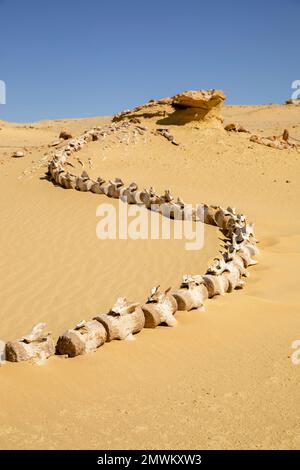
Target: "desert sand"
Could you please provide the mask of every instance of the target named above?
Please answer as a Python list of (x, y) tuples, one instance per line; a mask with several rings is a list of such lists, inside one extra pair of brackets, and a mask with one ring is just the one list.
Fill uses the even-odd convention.
[[(94, 353), (72, 359), (52, 357), (43, 365), (5, 363), (0, 368), (0, 449), (191, 449), (294, 449), (300, 447), (300, 367), (291, 363), (292, 342), (300, 337), (300, 301), (299, 286), (300, 236), (299, 202), (300, 198), (300, 151), (272, 149), (249, 141), (249, 133), (228, 133), (221, 127), (189, 125), (167, 124), (179, 145), (175, 146), (165, 139), (150, 133), (121, 141), (109, 136), (104, 142), (92, 142), (76, 155), (87, 165), (88, 159), (93, 161), (89, 173), (106, 178), (120, 177), (128, 183), (134, 180), (141, 186), (154, 184), (159, 192), (170, 186), (173, 193), (192, 203), (204, 202), (225, 206), (232, 205), (255, 222), (261, 250), (258, 266), (253, 267), (245, 289), (207, 301), (206, 311), (177, 312), (177, 328), (158, 327), (154, 330), (143, 329), (133, 342), (117, 341), (106, 344)], [(100, 241), (96, 236), (96, 209), (105, 196), (62, 190), (44, 178), (50, 143), (57, 138), (61, 129), (68, 129), (74, 136), (93, 126), (101, 126), (110, 122), (111, 117), (97, 117), (89, 119), (70, 119), (62, 121), (45, 121), (23, 125), (0, 121), (1, 247), (0, 275), (1, 284), (0, 339), (6, 341), (21, 337), (38, 321), (45, 321), (55, 338), (80, 320), (108, 310), (119, 295), (135, 301), (145, 301), (151, 285), (178, 286), (183, 273), (202, 273), (219, 248), (219, 234), (215, 227), (205, 225), (205, 244), (201, 251), (185, 251), (183, 240), (118, 240)], [(224, 124), (236, 121), (258, 135), (278, 135), (287, 127), (293, 137), (300, 139), (300, 110), (296, 106), (268, 105), (264, 106), (224, 106)], [(25, 151), (25, 158), (11, 158), (12, 153), (18, 150)], [(81, 165), (74, 159), (70, 159), (79, 173)], [(145, 120), (146, 125), (154, 129), (159, 125)]]

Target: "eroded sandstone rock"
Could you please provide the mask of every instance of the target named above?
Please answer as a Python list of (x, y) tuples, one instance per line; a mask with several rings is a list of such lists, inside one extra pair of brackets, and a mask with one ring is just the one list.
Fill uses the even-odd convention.
[(21, 158), (25, 156), (25, 153), (22, 151), (17, 151), (13, 153), (12, 156), (14, 158)]
[(224, 91), (211, 89), (209, 90), (192, 90), (183, 92), (171, 97), (164, 98), (157, 100), (151, 100), (147, 103), (136, 107), (131, 110), (124, 111), (114, 116), (113, 121), (115, 122), (128, 119), (151, 118), (155, 118), (158, 124), (184, 124), (195, 121), (201, 122), (205, 122), (212, 119), (216, 122), (223, 122), (220, 113), (220, 109), (225, 99)]
[(186, 107), (211, 109), (216, 106), (223, 103), (225, 100), (225, 93), (221, 90), (210, 89), (208, 90), (191, 90), (180, 93), (176, 95), (172, 98), (172, 105)]
[(70, 131), (64, 129), (64, 130), (61, 131), (59, 135), (59, 139), (67, 140), (72, 138), (73, 137), (71, 133), (72, 132), (68, 132)]
[(290, 99), (286, 101), (287, 106), (288, 105), (291, 105), (300, 106), (300, 100), (299, 98), (297, 99)]
[(240, 132), (249, 133), (249, 131), (243, 126), (238, 123), (229, 123), (223, 128), (227, 131), (232, 132)]

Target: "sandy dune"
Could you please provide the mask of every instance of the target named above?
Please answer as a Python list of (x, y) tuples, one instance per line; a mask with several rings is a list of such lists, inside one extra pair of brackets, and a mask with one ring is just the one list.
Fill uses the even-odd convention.
[[(90, 174), (110, 178), (119, 176), (129, 183), (134, 180), (141, 186), (155, 184), (157, 191), (169, 186), (175, 194), (192, 203), (203, 202), (234, 206), (255, 222), (261, 250), (258, 266), (253, 268), (244, 290), (208, 301), (206, 311), (178, 312), (179, 327), (142, 331), (133, 342), (114, 342), (105, 345), (93, 354), (72, 359), (52, 358), (43, 366), (24, 364), (6, 364), (0, 367), (0, 448), (69, 448), (147, 448), (291, 448), (300, 447), (299, 399), (300, 367), (291, 363), (291, 343), (300, 337), (300, 297), (299, 293), (300, 229), (299, 209), (300, 191), (300, 151), (272, 149), (250, 142), (248, 134), (228, 134), (222, 129), (198, 128), (190, 124), (183, 126), (168, 125), (179, 146), (149, 132), (123, 141), (109, 137), (103, 143), (93, 142), (77, 154)], [(56, 139), (61, 128), (67, 128), (75, 135), (92, 126), (108, 123), (110, 118), (99, 117), (91, 119), (48, 121), (25, 125), (0, 122), (1, 246), (0, 274), (1, 286), (0, 339), (11, 340), (23, 335), (38, 321), (46, 321), (55, 337), (80, 320), (107, 310), (119, 295), (124, 295), (132, 300), (143, 301), (152, 285), (177, 286), (182, 274), (202, 272), (219, 248), (219, 232), (213, 227), (205, 225), (205, 244), (201, 252), (185, 251), (184, 240), (101, 241), (96, 238), (96, 209), (99, 203), (108, 201), (104, 197), (56, 188), (44, 178), (49, 143)], [(287, 127), (293, 137), (300, 139), (300, 112), (293, 106), (268, 105), (250, 107), (228, 106), (222, 111), (226, 123), (238, 121), (251, 131), (266, 136), (280, 133)], [(12, 153), (25, 147), (26, 157), (18, 159), (11, 158)], [(72, 157), (77, 172), (82, 165)], [(150, 130), (155, 129), (155, 123), (146, 123)]]

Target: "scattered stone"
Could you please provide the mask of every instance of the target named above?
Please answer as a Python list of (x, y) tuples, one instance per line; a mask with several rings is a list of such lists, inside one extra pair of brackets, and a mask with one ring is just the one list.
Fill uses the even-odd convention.
[(83, 167), (84, 167), (84, 163), (78, 158), (77, 159), (78, 163)]
[(22, 151), (17, 151), (13, 153), (12, 156), (14, 158), (21, 158), (25, 156), (25, 153)]
[(224, 129), (227, 131), (242, 132), (249, 133), (249, 131), (243, 127), (243, 126), (238, 123), (229, 123), (231, 124), (227, 124)]
[(136, 118), (132, 118), (130, 121), (131, 123), (136, 124), (140, 124), (141, 120), (140, 122), (140, 119), (135, 117)]
[(284, 129), (283, 135), (282, 138), (284, 141), (288, 142), (289, 138), (289, 133), (287, 129)]
[(299, 98), (297, 99), (291, 99), (287, 100), (285, 104), (290, 105), (300, 106), (300, 100)]
[(167, 139), (167, 140), (172, 141), (174, 138), (170, 133), (168, 129), (160, 128), (158, 130), (157, 128), (156, 134), (157, 134), (161, 135)]
[(141, 135), (144, 135), (144, 131), (138, 127), (136, 127), (136, 131), (135, 134), (136, 136), (136, 132)]
[(64, 139), (58, 139), (56, 140), (55, 140), (48, 146), (53, 147), (58, 146), (62, 141)]
[(71, 139), (73, 137), (71, 133), (70, 132), (66, 130), (62, 130), (59, 135), (59, 138), (65, 140)]
[(155, 133), (157, 135), (162, 135), (164, 137), (173, 144), (175, 145), (179, 145), (174, 139), (173, 135), (170, 133), (168, 129), (162, 128), (158, 128)]

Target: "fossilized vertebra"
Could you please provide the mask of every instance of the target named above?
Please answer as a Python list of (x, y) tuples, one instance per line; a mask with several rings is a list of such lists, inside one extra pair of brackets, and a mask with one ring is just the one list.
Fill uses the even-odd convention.
[(103, 325), (96, 320), (92, 319), (87, 321), (84, 320), (79, 323), (72, 329), (67, 330), (63, 335), (59, 337), (56, 347), (56, 353), (62, 355), (66, 354), (70, 357), (73, 357), (91, 352), (98, 348), (106, 341), (107, 337), (106, 330)]
[(109, 180), (109, 185), (106, 193), (107, 195), (108, 196), (114, 198), (119, 198), (120, 196), (121, 189), (124, 185), (123, 181), (119, 178), (117, 178), (113, 180)]
[(115, 304), (107, 314), (102, 314), (95, 317), (95, 320), (99, 321), (105, 328), (107, 332), (107, 341), (111, 341), (115, 339), (123, 340), (126, 339), (132, 339), (134, 334), (139, 332), (144, 327), (145, 321), (144, 313), (138, 303), (127, 302), (126, 298), (118, 298)]
[(138, 189), (138, 187), (136, 183), (132, 182), (129, 186), (120, 190), (120, 199), (129, 204), (135, 204), (136, 202), (135, 196)]
[(223, 275), (223, 278), (226, 277), (228, 281), (228, 285), (227, 292), (232, 292), (236, 288), (242, 288), (245, 284), (243, 280), (241, 279), (243, 270), (235, 263), (231, 262), (225, 262), (224, 258), (219, 259), (215, 258), (214, 262), (210, 265), (207, 271), (208, 274), (219, 275)]
[(171, 288), (169, 288), (164, 292), (160, 290), (160, 286), (156, 286), (150, 290), (150, 295), (146, 303), (142, 305), (142, 309), (144, 313), (145, 317), (145, 328), (154, 328), (160, 324), (165, 323), (169, 326), (174, 326), (177, 324), (177, 320), (175, 319), (174, 314), (177, 310), (177, 303), (175, 298), (170, 292)]
[(181, 287), (179, 290), (172, 292), (172, 294), (175, 298), (178, 306), (178, 310), (189, 310), (198, 308), (204, 310), (204, 302), (208, 297), (208, 290), (204, 284), (201, 276), (184, 275), (182, 280)]
[(39, 323), (34, 326), (29, 334), (20, 339), (6, 343), (6, 360), (13, 362), (18, 362), (32, 360), (35, 362), (41, 362), (54, 354), (55, 350), (54, 344), (51, 333), (45, 333), (43, 332), (46, 326), (46, 323)]

